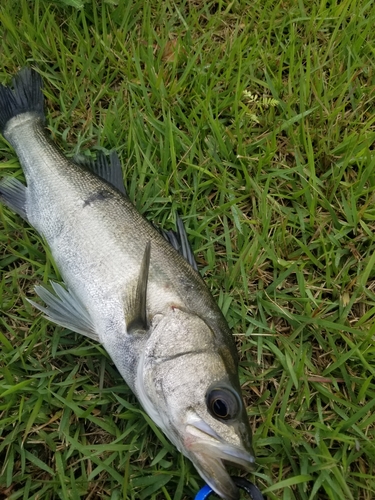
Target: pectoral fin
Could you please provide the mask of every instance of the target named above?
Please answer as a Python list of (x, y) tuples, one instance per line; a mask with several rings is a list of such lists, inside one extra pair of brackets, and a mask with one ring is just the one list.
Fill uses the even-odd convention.
[(148, 326), (147, 311), (147, 287), (150, 263), (151, 245), (149, 241), (146, 246), (140, 269), (138, 280), (134, 287), (128, 291), (125, 301), (125, 309), (126, 313), (125, 316), (128, 333), (138, 333), (147, 331)]
[(71, 291), (66, 289), (58, 283), (51, 282), (54, 293), (52, 293), (43, 286), (36, 286), (35, 290), (37, 294), (45, 303), (46, 307), (36, 303), (28, 298), (28, 300), (34, 307), (43, 312), (47, 319), (59, 325), (86, 336), (94, 340), (100, 342), (99, 337), (96, 332), (93, 323), (87, 310), (78, 297)]

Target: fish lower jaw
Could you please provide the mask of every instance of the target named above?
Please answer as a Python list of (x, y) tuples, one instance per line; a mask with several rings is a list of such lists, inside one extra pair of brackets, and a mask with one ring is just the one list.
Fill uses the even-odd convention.
[(190, 460), (192, 461), (196, 469), (207, 485), (209, 485), (215, 493), (225, 500), (239, 500), (239, 490), (231, 478), (222, 460), (198, 453), (193, 454), (195, 455), (189, 455)]
[(184, 440), (185, 453), (192, 462), (200, 475), (211, 488), (222, 498), (226, 500), (237, 500), (239, 497), (239, 491), (230, 476), (227, 470), (227, 465), (233, 465), (250, 471), (255, 460), (253, 456), (247, 451), (236, 446), (225, 443), (205, 424), (202, 429), (198, 428), (194, 425), (187, 425)]

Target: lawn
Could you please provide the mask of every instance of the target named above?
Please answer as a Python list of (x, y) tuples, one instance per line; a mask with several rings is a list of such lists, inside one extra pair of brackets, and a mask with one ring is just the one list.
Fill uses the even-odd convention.
[[(53, 139), (69, 157), (116, 149), (121, 159), (127, 192), (141, 213), (167, 230), (174, 227), (176, 211), (183, 219), (200, 271), (233, 329), (240, 356), (240, 377), (253, 433), (257, 464), (248, 478), (257, 484), (269, 500), (373, 500), (375, 496), (375, 155), (375, 7), (368, 1), (217, 0), (91, 1), (6, 0), (0, 7), (0, 82), (9, 83), (11, 75), (24, 65), (36, 65), (45, 82), (47, 122)], [(0, 499), (175, 500), (191, 499), (203, 484), (191, 463), (180, 455), (143, 411), (100, 345), (48, 322), (25, 299), (35, 299), (34, 285), (59, 279), (59, 273), (42, 238), (17, 215), (0, 206)], [(22, 180), (22, 172), (13, 149), (0, 137), (0, 176), (12, 174)]]

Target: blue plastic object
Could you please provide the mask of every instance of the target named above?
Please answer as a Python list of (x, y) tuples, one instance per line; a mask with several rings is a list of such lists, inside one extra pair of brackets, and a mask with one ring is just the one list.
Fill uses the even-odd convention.
[(208, 485), (206, 485), (202, 488), (201, 488), (195, 497), (195, 500), (205, 500), (210, 496), (213, 491)]
[[(251, 500), (265, 500), (261, 492), (255, 485), (243, 478), (237, 477), (232, 477), (232, 479), (237, 486), (241, 489), (248, 493)], [(205, 500), (209, 498), (211, 494), (215, 494), (211, 488), (206, 484), (197, 494), (195, 497), (195, 500)]]

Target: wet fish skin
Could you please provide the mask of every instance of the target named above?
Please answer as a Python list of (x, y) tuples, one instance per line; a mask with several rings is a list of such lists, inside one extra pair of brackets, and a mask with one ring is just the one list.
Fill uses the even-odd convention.
[(242, 398), (237, 370), (237, 354), (232, 335), (222, 314), (201, 277), (155, 228), (140, 215), (127, 197), (115, 187), (88, 170), (67, 159), (51, 141), (44, 127), (43, 97), (41, 91), (41, 79), (35, 71), (25, 68), (13, 79), (14, 90), (0, 86), (0, 130), (16, 151), (24, 171), (27, 187), (13, 180), (0, 181), (0, 199), (26, 219), (46, 240), (63, 278), (66, 289), (54, 284), (54, 295), (39, 287), (37, 291), (48, 307), (38, 306), (51, 320), (101, 342), (124, 378), (150, 416), (182, 453), (191, 459), (201, 476), (223, 499), (233, 500), (238, 498), (238, 491), (226, 470), (223, 459), (246, 468), (254, 461), (249, 424)]

